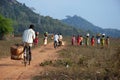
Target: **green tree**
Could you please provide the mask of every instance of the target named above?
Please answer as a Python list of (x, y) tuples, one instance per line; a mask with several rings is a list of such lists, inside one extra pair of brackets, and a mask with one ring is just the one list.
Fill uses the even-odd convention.
[(5, 35), (9, 34), (13, 32), (12, 22), (13, 21), (9, 19), (4, 17), (1, 15), (0, 16), (0, 39), (3, 39)]

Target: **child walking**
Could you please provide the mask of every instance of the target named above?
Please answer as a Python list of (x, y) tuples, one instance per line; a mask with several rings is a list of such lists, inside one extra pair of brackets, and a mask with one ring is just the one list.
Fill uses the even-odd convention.
[(34, 40), (34, 45), (37, 46), (38, 44), (38, 40), (39, 42), (38, 38), (39, 32), (36, 32), (35, 34), (36, 36)]

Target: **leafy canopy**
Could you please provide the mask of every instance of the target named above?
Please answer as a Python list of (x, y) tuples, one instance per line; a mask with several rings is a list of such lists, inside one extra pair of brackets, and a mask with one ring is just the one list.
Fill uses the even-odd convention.
[(0, 34), (5, 35), (5, 34), (9, 34), (9, 33), (13, 32), (12, 22), (13, 21), (7, 18), (4, 18), (1, 14), (0, 16)]

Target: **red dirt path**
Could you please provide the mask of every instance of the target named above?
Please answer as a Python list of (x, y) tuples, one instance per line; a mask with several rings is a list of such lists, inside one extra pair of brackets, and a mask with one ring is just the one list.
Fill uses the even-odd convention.
[[(57, 51), (61, 50), (63, 47), (62, 48), (54, 49), (53, 47), (53, 43), (51, 43), (46, 46), (42, 46), (38, 48), (38, 47), (32, 50), (32, 54), (33, 52), (32, 57), (33, 55), (30, 67), (28, 64), (26, 67), (25, 67), (21, 60), (11, 60), (10, 57), (1, 59), (0, 62), (0, 80), (29, 80), (34, 76), (39, 73), (40, 73), (39, 71), (44, 71), (44, 68), (39, 66), (39, 64), (45, 60), (56, 60), (58, 56), (57, 53)], [(38, 72), (38, 68), (39, 70)]]

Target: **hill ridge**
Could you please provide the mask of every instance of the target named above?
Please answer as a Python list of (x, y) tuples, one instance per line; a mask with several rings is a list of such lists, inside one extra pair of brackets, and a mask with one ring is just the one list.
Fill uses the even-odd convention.
[(107, 28), (109, 29), (104, 29), (100, 27), (96, 26), (90, 22), (79, 16), (75, 15), (73, 16), (67, 16), (67, 18), (62, 20), (62, 22), (63, 22), (68, 25), (73, 26), (76, 28), (78, 28), (86, 31), (90, 31), (94, 33), (104, 33), (108, 35), (108, 36), (115, 37), (120, 37), (120, 30), (116, 29), (111, 29)]
[(83, 33), (83, 31), (79, 29), (77, 29), (74, 27), (67, 25), (63, 23), (60, 20), (56, 19), (51, 18), (53, 17), (47, 16), (43, 16), (32, 11), (32, 9), (28, 7), (25, 4), (21, 3), (17, 2), (19, 1), (13, 0), (0, 0), (0, 11), (1, 9), (0, 14), (1, 14), (7, 18), (9, 18), (13, 20), (14, 22), (14, 33), (17, 34), (22, 34), (22, 33), (30, 24), (34, 24), (35, 26), (35, 30), (41, 33), (42, 35), (44, 32), (57, 33), (62, 33), (64, 35), (69, 35)]

